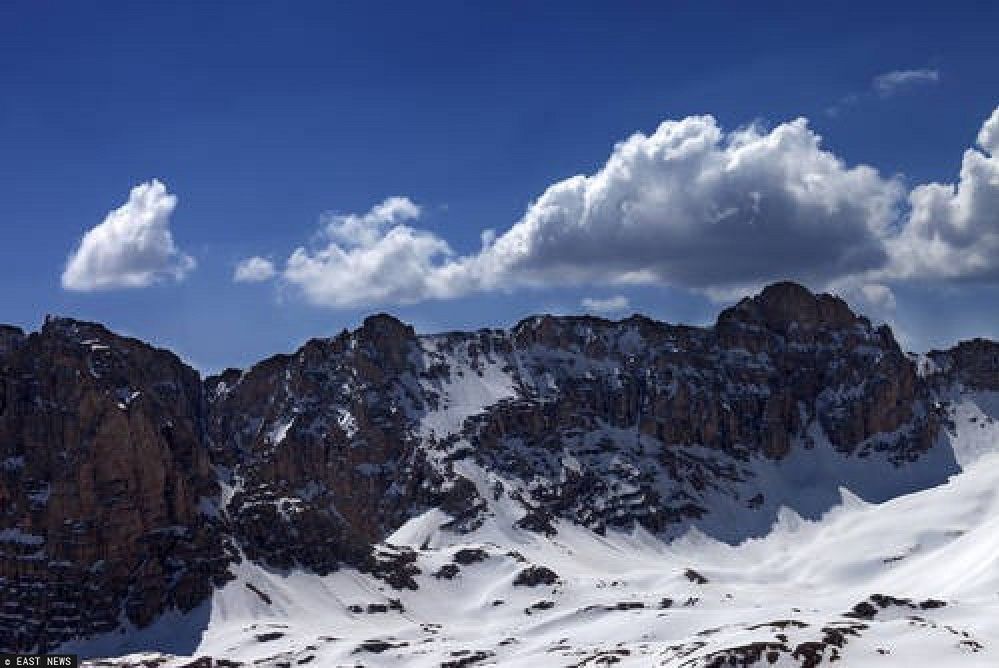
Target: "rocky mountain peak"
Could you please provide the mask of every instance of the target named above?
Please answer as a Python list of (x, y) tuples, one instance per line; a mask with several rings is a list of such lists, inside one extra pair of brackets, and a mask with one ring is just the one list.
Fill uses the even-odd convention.
[(847, 328), (857, 323), (870, 324), (866, 318), (857, 316), (841, 298), (825, 293), (815, 294), (800, 284), (788, 281), (768, 285), (757, 296), (744, 298), (735, 306), (723, 311), (718, 320), (719, 324), (735, 321), (759, 324), (778, 332), (784, 333), (796, 328), (811, 330), (819, 328)]
[(366, 317), (358, 331), (358, 335), (367, 340), (376, 340), (383, 339), (395, 341), (416, 338), (415, 329), (410, 325), (404, 323), (394, 316), (386, 313), (378, 313)]
[(361, 347), (380, 359), (384, 368), (396, 371), (401, 371), (407, 366), (409, 353), (416, 342), (416, 333), (413, 327), (386, 313), (381, 313), (366, 317), (354, 335)]

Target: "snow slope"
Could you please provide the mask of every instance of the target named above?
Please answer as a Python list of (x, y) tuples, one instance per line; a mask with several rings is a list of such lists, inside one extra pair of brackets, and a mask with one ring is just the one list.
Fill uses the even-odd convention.
[[(449, 516), (436, 509), (414, 518), (389, 537), (385, 544), (412, 548), (419, 571), (416, 590), (394, 590), (381, 580), (349, 569), (324, 577), (299, 571), (275, 572), (245, 560), (233, 569), (236, 577), (201, 607), (187, 615), (168, 614), (152, 626), (62, 647), (95, 658), (89, 665), (136, 665), (185, 666), (196, 656), (224, 658), (259, 666), (568, 666), (617, 664), (623, 666), (822, 665), (898, 667), (999, 666), (999, 394), (954, 388), (945, 398), (952, 423), (929, 460), (947, 468), (958, 462), (963, 470), (944, 484), (924, 489), (914, 479), (912, 493), (873, 503), (846, 489), (826, 490), (826, 468), (843, 465), (822, 445), (778, 463), (755, 463), (755, 473), (776, 498), (797, 498), (805, 516), (786, 506), (777, 510), (777, 521), (763, 536), (732, 545), (695, 528), (670, 543), (641, 530), (608, 532), (602, 536), (573, 523), (556, 521), (558, 533), (552, 538), (513, 527), (525, 509), (505, 495), (491, 504), (487, 520), (471, 533), (459, 534), (440, 529)], [(513, 391), (487, 363), (440, 387), (441, 409), (426, 416), (426, 428), (450, 431), (472, 411)], [(845, 478), (856, 493), (875, 497), (881, 469), (873, 462), (853, 462)], [(486, 498), (496, 477), (467, 460), (456, 464)], [(516, 585), (517, 578), (531, 565), (550, 568), (558, 580), (534, 586)], [(805, 490), (821, 495), (837, 494), (832, 509), (808, 520), (808, 510), (830, 505), (809, 502)], [(739, 521), (722, 513), (717, 521)], [(450, 400), (456, 391), (466, 400)]]
[[(811, 656), (849, 666), (994, 666), (999, 664), (999, 466), (994, 396), (963, 394), (952, 407), (957, 422), (994, 420), (950, 442), (967, 468), (943, 485), (872, 505), (842, 489), (840, 504), (814, 522), (785, 509), (770, 534), (732, 547), (694, 530), (668, 545), (641, 530), (602, 536), (565, 522), (552, 539), (512, 528), (506, 513), (522, 512), (513, 504), (494, 508), (495, 515), (476, 531), (461, 537), (438, 530), (439, 510), (414, 519), (390, 537), (388, 543), (409, 544), (418, 551), (418, 591), (395, 591), (380, 581), (349, 570), (325, 578), (299, 572), (277, 573), (243, 562), (232, 581), (207, 606), (185, 617), (164, 619), (151, 628), (73, 648), (89, 655), (120, 656), (141, 648), (146, 653), (117, 660), (122, 664), (152, 658), (177, 667), (191, 660), (168, 655), (225, 657), (258, 665), (298, 664), (388, 666), (493, 665), (516, 666), (623, 665), (700, 666), (761, 650), (759, 665), (800, 666)], [(516, 575), (529, 564), (545, 565), (558, 574), (558, 583), (531, 587), (513, 585)], [(453, 579), (433, 577), (442, 566), (453, 563), (459, 549), (472, 546), (485, 550), (483, 559), (462, 565)], [(865, 601), (859, 616), (845, 616)], [(403, 610), (392, 610), (391, 599), (397, 599)]]

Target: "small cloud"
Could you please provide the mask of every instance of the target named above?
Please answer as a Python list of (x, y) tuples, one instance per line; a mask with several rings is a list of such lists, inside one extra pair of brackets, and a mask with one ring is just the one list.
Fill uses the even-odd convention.
[(406, 222), (419, 218), (422, 209), (406, 197), (390, 197), (363, 214), (333, 214), (325, 219), (319, 247), (310, 249), (299, 247), (288, 258), (282, 273), (283, 280), (300, 289), (307, 300), (313, 304), (338, 308), (384, 302), (413, 303), (424, 299), (454, 296), (466, 290), (466, 281), (453, 277), (454, 270), (445, 263), (453, 254), (447, 242), (430, 232), (413, 228)]
[(878, 313), (895, 311), (896, 303), (894, 292), (888, 285), (874, 282), (865, 282), (864, 277), (848, 277), (832, 283), (828, 287), (831, 291), (866, 313), (873, 311)]
[(257, 256), (254, 256), (243, 260), (237, 264), (233, 277), (233, 281), (240, 283), (251, 283), (267, 281), (274, 277), (277, 273), (273, 262), (268, 259)]
[(883, 97), (888, 97), (903, 89), (920, 84), (937, 83), (940, 79), (940, 74), (937, 69), (922, 69), (898, 70), (888, 72), (875, 77), (872, 83), (874, 90)]
[(608, 315), (613, 314), (618, 314), (625, 311), (631, 306), (628, 298), (620, 295), (605, 298), (598, 298), (586, 297), (581, 300), (581, 304), (584, 310), (591, 313)]
[(863, 297), (863, 301), (866, 303), (884, 310), (893, 310), (897, 307), (893, 291), (886, 285), (874, 283), (865, 284), (860, 287), (860, 292)]
[(834, 104), (826, 108), (825, 113), (829, 116), (834, 118), (839, 116), (844, 111), (858, 104), (862, 97), (854, 91), (843, 96)]
[(85, 233), (76, 249), (71, 253), (61, 278), (62, 288), (75, 291), (91, 291), (112, 289), (145, 287), (167, 279), (181, 281), (196, 265), (195, 260), (178, 249), (174, 242), (170, 228), (170, 218), (177, 204), (177, 197), (167, 192), (163, 183), (155, 179), (132, 188), (127, 203), (107, 214), (102, 222)]
[(406, 197), (395, 196), (386, 199), (364, 214), (327, 214), (324, 218), (325, 231), (329, 238), (344, 244), (362, 246), (374, 244), (381, 236), (383, 228), (390, 228), (418, 218), (421, 214), (421, 208)]

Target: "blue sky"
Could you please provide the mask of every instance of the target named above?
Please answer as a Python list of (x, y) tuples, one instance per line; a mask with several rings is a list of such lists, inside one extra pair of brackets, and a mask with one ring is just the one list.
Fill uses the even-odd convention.
[[(0, 320), (35, 329), (47, 312), (86, 318), (174, 349), (203, 370), (242, 365), (352, 325), (372, 311), (391, 311), (424, 331), (510, 324), (530, 313), (604, 311), (615, 317), (637, 311), (668, 321), (707, 322), (734, 296), (768, 280), (795, 278), (817, 289), (834, 289), (877, 318), (892, 322), (906, 346), (922, 349), (973, 336), (999, 337), (999, 165), (975, 138), (993, 141), (987, 123), (999, 103), (999, 10), (979, 2), (801, 10), (796, 3), (761, 11), (742, 3), (388, 3), (87, 3), (15, 2), (0, 5)], [(121, 230), (145, 223), (150, 236), (129, 246), (104, 221), (143, 183), (159, 216), (151, 224), (140, 202), (119, 214)], [(232, 280), (239, 263), (253, 256), (269, 262), (274, 276), (254, 282)], [(673, 151), (682, 134), (702, 143)], [(391, 196), (398, 205), (364, 217)], [(961, 183), (964, 193), (928, 185)], [(619, 151), (614, 144), (644, 133)]]

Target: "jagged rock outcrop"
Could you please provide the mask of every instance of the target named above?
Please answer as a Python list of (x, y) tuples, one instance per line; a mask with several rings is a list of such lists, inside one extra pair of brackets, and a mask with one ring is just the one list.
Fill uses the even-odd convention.
[(813, 294), (798, 285), (782, 282), (723, 312), (714, 328), (674, 326), (635, 316), (618, 324), (597, 318), (530, 318), (518, 324), (510, 335), (517, 353), (518, 396), (501, 401), (465, 421), (463, 432), (474, 456), (490, 470), (506, 471), (525, 482), (525, 518), (558, 515), (601, 531), (607, 526), (632, 526), (636, 521), (652, 531), (667, 530), (708, 514), (711, 496), (745, 494), (749, 508), (761, 508), (766, 489), (753, 489), (749, 461), (757, 456), (779, 461), (797, 447), (811, 449), (817, 433), (844, 456), (881, 458), (897, 466), (916, 460), (934, 444), (942, 417), (909, 359), (901, 351), (887, 327), (875, 328), (836, 297)]
[(232, 467), (227, 483), (235, 489), (225, 508), (235, 537), (248, 556), (278, 567), (302, 566), (327, 573), (343, 563), (373, 569), (371, 546), (420, 509), (453, 503), (448, 494), (456, 477), (446, 478), (428, 464), (406, 406), (418, 401), (419, 388), (407, 381), (420, 367), (417, 338), (413, 329), (386, 315), (368, 317), (360, 329), (331, 339), (311, 339), (295, 355), (274, 357), (239, 375), (231, 373), (209, 379), (210, 433), (219, 461)]
[(552, 537), (562, 519), (600, 532), (639, 525), (668, 539), (692, 525), (708, 530), (713, 515), (728, 518), (731, 540), (769, 526), (784, 499), (759, 472), (793, 459), (822, 461), (833, 491), (852, 480), (843, 471), (872, 470), (907, 481), (937, 442), (944, 416), (938, 389), (949, 383), (996, 390), (997, 344), (979, 339), (930, 356), (932, 370), (902, 352), (888, 327), (875, 327), (833, 295), (816, 295), (793, 283), (778, 283), (722, 312), (713, 328), (672, 325), (637, 316), (617, 322), (591, 317), (532, 316), (509, 329), (421, 336), (388, 314), (372, 315), (356, 330), (308, 342), (297, 351), (204, 379), (171, 354), (89, 323), (50, 318), (37, 334), (0, 327), (0, 649), (30, 649), (115, 629), (123, 619), (142, 626), (172, 606), (189, 611), (227, 578), (227, 565), (242, 557), (278, 569), (303, 568), (325, 574), (346, 564), (370, 572), (395, 588), (415, 588), (419, 571), (414, 550), (381, 543), (407, 520), (431, 508), (443, 511), (442, 532), (472, 532), (504, 508), (520, 509), (513, 526)]
[(142, 626), (171, 605), (186, 611), (202, 601), (227, 572), (220, 534), (202, 514), (202, 500), (216, 495), (217, 487), (202, 436), (204, 415), (199, 375), (171, 353), (115, 335), (99, 325), (50, 318), (39, 332), (23, 338), (15, 334), (0, 361), (0, 634), (3, 649), (45, 648), (74, 637), (113, 630), (125, 619)]
[(999, 391), (999, 343), (987, 339), (978, 338), (964, 341), (947, 351), (932, 351), (926, 356), (933, 362), (938, 375), (945, 381), (956, 381), (973, 390), (984, 390)]

